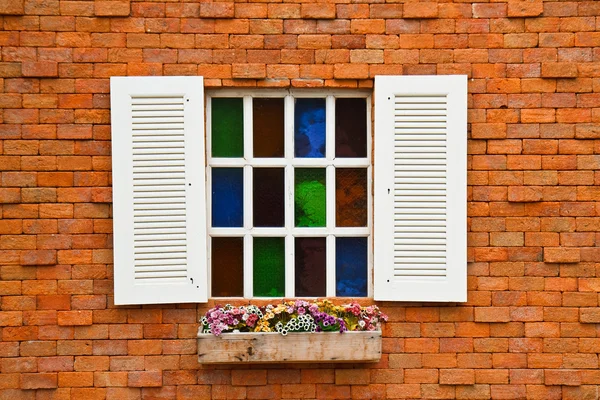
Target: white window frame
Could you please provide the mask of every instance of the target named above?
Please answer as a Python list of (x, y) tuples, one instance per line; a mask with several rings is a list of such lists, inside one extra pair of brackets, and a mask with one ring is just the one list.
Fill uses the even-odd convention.
[[(372, 90), (264, 90), (220, 89), (205, 91), (206, 113), (206, 168), (207, 218), (208, 288), (210, 297), (212, 278), (211, 241), (213, 236), (244, 237), (244, 298), (253, 299), (253, 275), (252, 271), (253, 257), (252, 236), (273, 237), (285, 237), (285, 297), (299, 297), (294, 295), (295, 282), (294, 265), (294, 237), (327, 237), (326, 288), (326, 297), (336, 297), (336, 278), (335, 237), (367, 237), (367, 298), (373, 298), (373, 178), (372, 150), (373, 146), (372, 121)], [(285, 228), (252, 228), (252, 171), (253, 167), (285, 167)], [(212, 167), (244, 167), (244, 216), (242, 228), (211, 228), (211, 183)], [(244, 159), (216, 158), (211, 157), (211, 98), (243, 97), (244, 129)], [(294, 228), (294, 171), (296, 167), (319, 168), (326, 168), (326, 228)], [(326, 102), (326, 158), (294, 158), (294, 98), (324, 98)], [(284, 158), (253, 158), (252, 97), (261, 98), (284, 98), (284, 133), (285, 137)], [(366, 98), (367, 132), (367, 158), (335, 158), (335, 102), (335, 98)], [(336, 220), (335, 195), (335, 171), (336, 167), (357, 168), (367, 168), (367, 227), (335, 227)]]

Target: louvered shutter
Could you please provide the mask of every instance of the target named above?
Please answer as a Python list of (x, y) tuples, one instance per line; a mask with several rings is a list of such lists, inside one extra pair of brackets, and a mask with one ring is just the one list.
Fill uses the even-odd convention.
[(204, 136), (203, 77), (112, 77), (111, 84), (114, 256), (115, 304), (145, 304), (199, 302), (207, 301)]
[(374, 246), (374, 299), (379, 300), (416, 301), (466, 301), (466, 154), (467, 82), (466, 76), (379, 76), (375, 79)]

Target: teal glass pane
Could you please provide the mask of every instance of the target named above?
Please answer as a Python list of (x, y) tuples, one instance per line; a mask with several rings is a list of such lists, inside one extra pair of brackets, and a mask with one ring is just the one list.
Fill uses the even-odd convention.
[(295, 101), (294, 136), (295, 157), (317, 158), (321, 158), (325, 157), (326, 141), (326, 124), (325, 99), (310, 99), (300, 98)]
[(367, 263), (368, 245), (366, 237), (336, 237), (336, 296), (351, 297), (367, 297)]
[(295, 227), (326, 227), (326, 170), (323, 168), (295, 168), (295, 194), (294, 198), (295, 210)]
[(243, 227), (243, 168), (212, 168), (212, 194), (211, 205), (212, 227)]
[(253, 293), (255, 297), (283, 297), (285, 293), (285, 243), (284, 238), (276, 237), (254, 237), (253, 252)]
[(229, 158), (236, 157), (243, 157), (243, 98), (211, 98), (211, 140), (212, 146), (211, 153), (213, 157), (225, 157)]

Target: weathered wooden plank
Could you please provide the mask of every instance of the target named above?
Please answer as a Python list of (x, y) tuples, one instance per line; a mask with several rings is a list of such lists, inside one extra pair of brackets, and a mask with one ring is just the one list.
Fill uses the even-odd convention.
[(218, 337), (211, 334), (198, 334), (199, 363), (264, 363), (287, 362), (355, 362), (359, 361), (372, 362), (380, 361), (381, 355), (381, 331), (370, 331), (368, 332), (346, 332), (342, 334), (335, 332), (307, 333), (290, 333), (286, 336), (276, 333), (225, 333)]

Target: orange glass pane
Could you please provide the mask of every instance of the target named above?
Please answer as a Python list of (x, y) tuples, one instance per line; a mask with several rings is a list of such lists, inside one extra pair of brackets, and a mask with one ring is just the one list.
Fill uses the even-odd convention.
[(253, 137), (254, 157), (284, 157), (284, 98), (253, 98)]
[(367, 226), (367, 169), (363, 168), (336, 168), (336, 226), (341, 227), (362, 227)]

